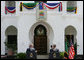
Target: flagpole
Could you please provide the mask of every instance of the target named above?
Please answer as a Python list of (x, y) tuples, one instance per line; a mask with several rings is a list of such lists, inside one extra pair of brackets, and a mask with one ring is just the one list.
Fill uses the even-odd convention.
[(70, 41), (71, 39), (71, 34), (70, 36)]
[[(70, 34), (70, 41), (71, 39), (70, 43), (72, 43), (72, 39)], [(70, 45), (71, 47), (71, 44)]]

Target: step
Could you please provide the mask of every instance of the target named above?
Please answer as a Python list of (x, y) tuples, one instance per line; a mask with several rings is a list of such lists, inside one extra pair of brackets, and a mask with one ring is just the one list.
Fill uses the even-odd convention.
[(49, 56), (47, 55), (37, 55), (37, 59), (48, 59)]

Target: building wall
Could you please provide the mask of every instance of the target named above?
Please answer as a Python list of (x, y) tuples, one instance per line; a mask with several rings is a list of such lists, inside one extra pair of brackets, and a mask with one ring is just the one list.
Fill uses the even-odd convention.
[[(78, 1), (77, 4), (77, 14), (71, 14), (66, 12), (66, 5), (67, 1), (63, 1), (63, 10), (64, 11), (60, 12), (53, 10), (53, 11), (48, 9), (47, 14), (47, 21), (46, 19), (45, 23), (41, 23), (47, 26), (48, 30), (50, 28), (46, 25), (48, 25), (53, 28), (52, 29), (52, 30), (54, 34), (53, 35), (55, 36), (48, 36), (51, 37), (49, 38), (50, 40), (48, 40), (53, 42), (50, 44), (56, 44), (58, 49), (61, 51), (64, 51), (65, 49), (64, 41), (65, 37), (64, 39), (65, 32), (65, 28), (68, 26), (74, 26), (72, 27), (76, 28), (77, 32), (77, 37), (76, 35), (77, 39), (77, 45), (79, 45), (77, 48), (77, 54), (83, 54), (83, 3), (82, 1)], [(5, 15), (4, 12), (5, 11), (4, 6), (5, 6), (4, 3), (6, 1), (1, 1), (1, 54), (5, 54), (5, 46), (3, 42), (5, 42), (6, 37), (5, 35), (5, 31), (8, 26), (12, 25), (16, 27), (18, 31), (17, 36), (18, 36), (17, 41), (18, 39), (17, 43), (18, 41), (18, 52), (17, 50), (18, 54), (20, 52), (25, 52), (28, 47), (30, 43), (32, 43), (31, 39), (29, 35), (30, 30), (31, 28), (35, 23), (38, 24), (37, 22), (38, 22), (36, 19), (36, 9), (32, 10), (29, 11), (29, 10), (24, 9), (24, 12), (20, 12), (19, 9), (19, 1), (16, 1), (16, 7), (17, 5), (16, 10), (16, 11), (15, 15)], [(51, 40), (50, 38), (54, 38), (52, 39)], [(49, 0), (48, 2), (50, 2)], [(50, 50), (50, 47), (49, 48)]]

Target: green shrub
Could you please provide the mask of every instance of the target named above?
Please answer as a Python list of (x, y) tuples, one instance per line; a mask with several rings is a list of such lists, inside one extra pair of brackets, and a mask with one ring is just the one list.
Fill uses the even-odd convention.
[(26, 53), (19, 53), (15, 56), (17, 56), (17, 59), (26, 59)]
[(17, 44), (9, 44), (6, 42), (4, 42), (5, 46), (7, 46), (8, 49), (13, 49), (14, 51), (17, 50)]
[(60, 52), (60, 58), (64, 58), (64, 52)]

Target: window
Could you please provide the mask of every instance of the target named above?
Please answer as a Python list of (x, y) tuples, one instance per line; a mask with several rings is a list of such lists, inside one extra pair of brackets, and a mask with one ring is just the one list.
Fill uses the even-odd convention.
[(75, 1), (68, 1), (67, 4), (67, 12), (72, 12), (77, 13), (77, 2)]
[(15, 1), (6, 1), (6, 6), (9, 7), (15, 7)]
[(15, 1), (6, 1), (5, 4), (5, 14), (11, 13), (15, 13), (16, 10), (15, 5)]
[(17, 44), (17, 35), (8, 35), (8, 44)]

